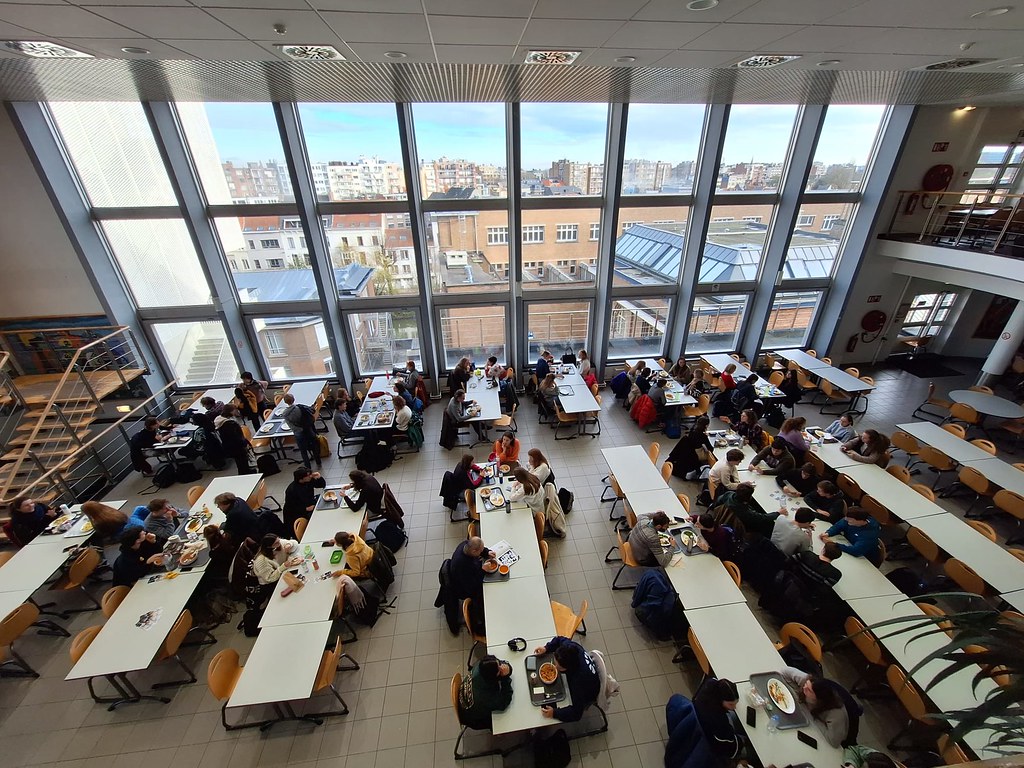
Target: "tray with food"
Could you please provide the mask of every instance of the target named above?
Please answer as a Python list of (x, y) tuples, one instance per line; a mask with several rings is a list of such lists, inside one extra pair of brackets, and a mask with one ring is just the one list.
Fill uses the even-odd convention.
[(484, 498), (484, 505), (487, 510), (492, 510), (506, 506), (506, 500), (503, 494), (500, 490), (495, 488), (491, 490)]
[(50, 535), (67, 532), (78, 520), (81, 516), (81, 513), (65, 513), (59, 515), (50, 522), (44, 532), (45, 534)]
[(484, 572), (483, 582), (496, 582), (507, 581), (510, 577), (510, 566), (501, 564), (495, 559), (489, 559), (484, 562), (482, 568)]
[(804, 727), (810, 723), (810, 717), (804, 705), (800, 702), (796, 692), (777, 672), (752, 674), (750, 678), (750, 683), (766, 702), (766, 706), (771, 709), (771, 714), (777, 714), (779, 718), (779, 730), (794, 729)]
[(375, 414), (371, 413), (360, 413), (356, 420), (355, 426), (360, 427), (364, 427), (369, 425), (375, 418)]
[(340, 501), (338, 493), (338, 490), (332, 489), (327, 489), (320, 495), (320, 506), (327, 507), (337, 507)]
[(392, 421), (394, 416), (392, 412), (382, 412), (377, 415), (376, 422), (379, 425), (390, 425)]
[(675, 543), (675, 551), (685, 555), (692, 556), (706, 554), (705, 550), (700, 548), (699, 544), (702, 540), (700, 533), (692, 524), (686, 524), (681, 526), (672, 527), (669, 531)]
[(201, 547), (189, 546), (184, 549), (177, 559), (176, 567), (183, 571), (189, 571), (198, 568), (202, 568), (206, 566), (210, 559), (210, 549), (203, 543)]
[(566, 696), (564, 676), (559, 673), (554, 663), (554, 655), (549, 653), (538, 655), (530, 655), (524, 659), (530, 687), (530, 702), (535, 706), (546, 706), (564, 700)]

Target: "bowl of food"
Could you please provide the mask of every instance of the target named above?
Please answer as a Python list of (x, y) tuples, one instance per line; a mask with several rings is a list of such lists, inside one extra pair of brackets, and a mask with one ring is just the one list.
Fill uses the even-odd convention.
[(480, 490), (480, 496), (485, 499), (487, 499), (491, 494), (491, 489), (487, 488), (485, 488)]
[(197, 533), (202, 527), (205, 521), (200, 517), (193, 517), (188, 520), (185, 526), (185, 531), (189, 533)]
[(198, 555), (198, 551), (191, 549), (183, 552), (179, 558), (179, 564), (183, 566), (187, 566), (194, 562)]
[(485, 573), (493, 573), (497, 571), (499, 567), (499, 565), (497, 561), (493, 559), (488, 559), (483, 563), (482, 567)]
[(501, 564), (498, 568), (499, 575), (504, 576), (508, 576), (510, 571), (509, 565)]
[(490, 495), (489, 501), (491, 505), (496, 506), (502, 506), (505, 504), (505, 500), (502, 494), (498, 491), (494, 490)]
[(541, 665), (538, 671), (538, 675), (542, 683), (549, 685), (555, 682), (558, 677), (558, 671), (554, 664), (550, 662), (546, 662)]
[(323, 501), (330, 503), (337, 502), (338, 498), (336, 491), (325, 491), (322, 496)]
[(508, 473), (512, 470), (511, 469), (510, 465), (506, 464), (501, 464), (499, 467), (499, 471), (502, 473)]

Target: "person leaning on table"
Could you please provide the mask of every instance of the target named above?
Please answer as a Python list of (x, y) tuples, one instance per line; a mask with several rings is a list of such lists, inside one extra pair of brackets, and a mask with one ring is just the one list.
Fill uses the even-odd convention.
[(846, 544), (836, 542), (843, 553), (858, 557), (863, 557), (878, 566), (882, 563), (879, 550), (880, 527), (879, 523), (871, 517), (867, 511), (860, 507), (850, 507), (846, 512), (846, 516), (841, 520), (833, 525), (824, 533), (820, 535), (820, 539), (825, 542), (829, 542), (833, 536), (843, 536), (850, 542)]
[(824, 738), (832, 747), (837, 748), (848, 740), (851, 725), (847, 709), (838, 691), (839, 684), (824, 678), (809, 674), (795, 667), (788, 666), (779, 670), (780, 677), (798, 689), (800, 700), (806, 705), (812, 716), (821, 725)]
[(522, 501), (530, 508), (531, 512), (537, 512), (544, 513), (545, 493), (540, 480), (534, 475), (524, 468), (518, 467), (513, 470), (512, 474), (515, 479), (507, 496), (511, 502)]
[(724, 765), (743, 756), (746, 741), (740, 733), (741, 727), (735, 716), (735, 712), (739, 699), (739, 694), (736, 684), (729, 680), (709, 677), (700, 686), (694, 697), (693, 703), (701, 729), (719, 764)]
[(481, 659), (463, 679), (458, 694), (458, 704), (459, 718), (462, 723), (474, 729), (492, 729), (492, 713), (505, 710), (511, 702), (513, 693), (511, 679), (512, 668), (510, 663), (489, 654)]
[(754, 487), (748, 483), (741, 483), (735, 490), (719, 493), (712, 511), (719, 523), (731, 526), (746, 537), (753, 535), (768, 538), (772, 535), (775, 520), (782, 514), (778, 511), (765, 513), (753, 498)]
[(844, 496), (837, 486), (830, 481), (824, 480), (818, 482), (814, 490), (803, 495), (808, 506), (815, 510), (817, 518), (833, 524), (839, 522), (845, 515), (847, 505)]
[(588, 707), (597, 701), (601, 686), (600, 676), (595, 663), (590, 655), (581, 645), (563, 636), (556, 636), (544, 646), (535, 649), (535, 654), (554, 653), (554, 665), (565, 677), (572, 704), (568, 706), (546, 706), (541, 708), (542, 715), (546, 718), (551, 718), (564, 722), (578, 722)]
[(149, 512), (145, 519), (143, 527), (146, 532), (155, 534), (161, 545), (174, 533), (178, 524), (178, 511), (166, 498), (157, 498), (151, 500), (148, 505)]
[[(446, 412), (453, 425), (461, 424), (474, 417), (469, 411), (469, 407), (475, 401), (466, 401), (466, 393), (464, 390), (458, 390), (453, 396), (446, 407)], [(480, 422), (473, 422), (472, 425), (478, 437), (483, 438), (482, 426)]]
[(843, 553), (838, 544), (830, 541), (825, 543), (820, 553), (816, 554), (812, 551), (806, 550), (797, 553), (793, 559), (795, 575), (801, 579), (810, 589), (813, 595), (820, 598), (833, 597), (832, 588), (842, 577), (842, 572), (831, 563), (841, 557)]
[[(785, 474), (795, 468), (796, 464), (795, 460), (789, 449), (789, 444), (784, 440), (777, 437), (771, 445), (759, 451), (752, 459), (748, 467), (749, 470), (766, 475), (774, 475)], [(760, 466), (763, 461), (765, 467)]]
[(801, 507), (796, 510), (792, 519), (785, 516), (780, 516), (775, 520), (770, 540), (787, 558), (801, 551), (810, 550), (813, 533), (813, 525), (815, 518), (815, 514), (813, 510), (807, 507)]
[(734, 491), (741, 483), (737, 468), (744, 457), (743, 450), (733, 448), (727, 451), (724, 457), (718, 460), (711, 469), (709, 473), (709, 480), (713, 479), (717, 486), (716, 494), (720, 494), (725, 491)]
[(294, 567), (302, 562), (298, 541), (279, 538), (276, 534), (268, 533), (260, 540), (259, 550), (252, 564), (252, 571), (262, 587), (277, 582), (287, 570)]
[(662, 542), (661, 536), (667, 532), (672, 523), (671, 518), (663, 511), (643, 514), (637, 516), (637, 523), (630, 532), (628, 541), (639, 564), (645, 566), (667, 566), (671, 560), (673, 555), (672, 549), (666, 548)]
[(484, 634), (483, 588), (484, 573), (483, 568), (484, 561), (494, 557), (495, 553), (487, 548), (481, 537), (472, 537), (458, 544), (452, 555), (450, 566), (450, 585), (457, 599), (470, 599), (470, 613), (474, 631)]
[(140, 526), (131, 526), (121, 534), (120, 553), (112, 566), (113, 586), (131, 586), (137, 581), (147, 575), (163, 569), (164, 559), (162, 548), (155, 535), (147, 532)]
[[(808, 462), (804, 464), (798, 469), (794, 469), (784, 474), (776, 475), (776, 483), (787, 496), (796, 497), (804, 496), (815, 490), (819, 482), (814, 465)], [(792, 489), (785, 487), (788, 482)]]
[(887, 465), (888, 461), (886, 454), (890, 444), (889, 438), (873, 429), (867, 429), (841, 446), (840, 450), (850, 458), (860, 463), (875, 464), (883, 468)]
[(345, 554), (345, 568), (333, 571), (331, 576), (338, 577), (344, 575), (354, 579), (368, 578), (370, 574), (369, 568), (375, 553), (358, 534), (341, 531), (336, 533), (333, 541), (335, 545), (341, 547)]

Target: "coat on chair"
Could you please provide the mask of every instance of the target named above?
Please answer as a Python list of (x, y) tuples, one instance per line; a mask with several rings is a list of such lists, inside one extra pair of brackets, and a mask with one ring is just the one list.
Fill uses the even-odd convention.
[(630, 411), (630, 417), (637, 422), (640, 428), (644, 429), (648, 426), (656, 421), (658, 417), (657, 409), (654, 403), (648, 395), (644, 394), (637, 398)]
[(666, 717), (669, 736), (665, 751), (664, 764), (666, 768), (705, 768), (716, 763), (701, 729), (692, 701), (679, 694), (674, 694), (669, 700), (666, 706)]

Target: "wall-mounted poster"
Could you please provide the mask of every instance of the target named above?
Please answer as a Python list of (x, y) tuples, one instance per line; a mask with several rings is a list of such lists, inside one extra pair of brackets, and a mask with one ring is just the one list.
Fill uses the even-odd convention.
[(995, 295), (973, 334), (973, 338), (988, 339), (994, 340), (998, 338), (1005, 326), (1007, 321), (1017, 305), (1019, 300)]

